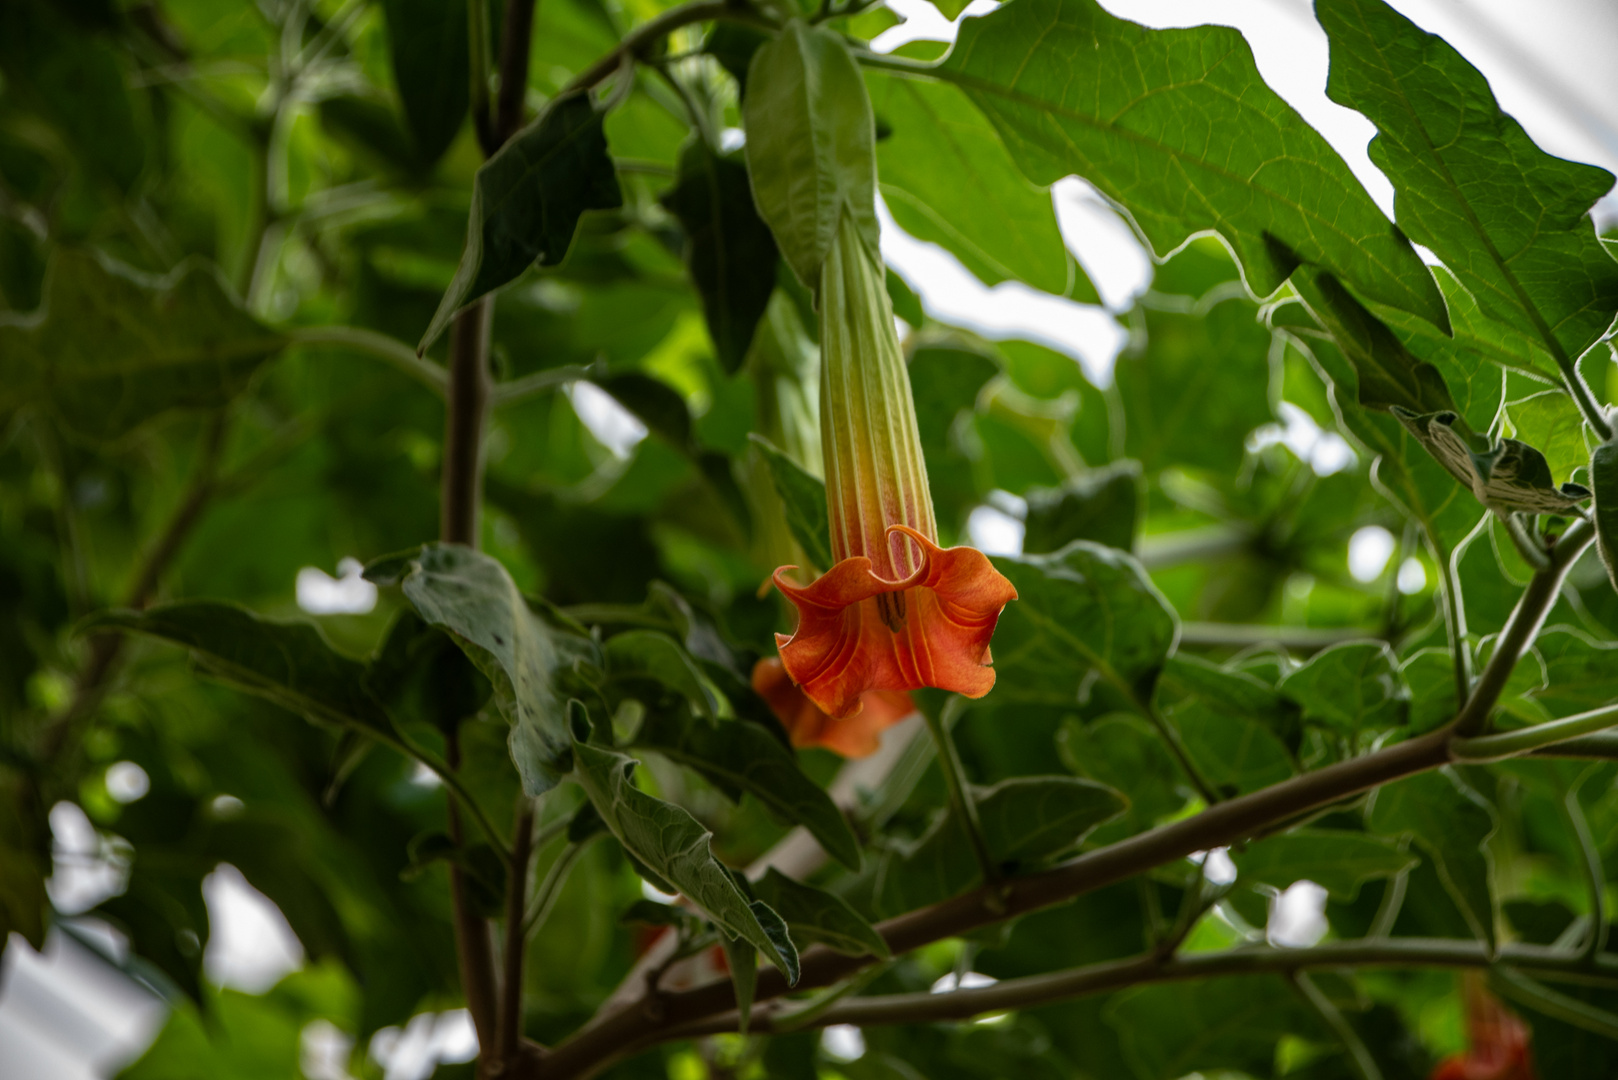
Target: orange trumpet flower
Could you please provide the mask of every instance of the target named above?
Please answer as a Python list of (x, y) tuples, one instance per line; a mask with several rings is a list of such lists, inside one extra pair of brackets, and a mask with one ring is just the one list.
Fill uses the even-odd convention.
[(1454, 1055), (1441, 1062), (1431, 1075), (1430, 1080), (1536, 1080), (1530, 1045), (1530, 1030), (1523, 1020), (1509, 1009), (1487, 989), (1481, 976), (1469, 972), (1464, 982), (1470, 1048), (1463, 1053)]
[(906, 366), (899, 348), (881, 262), (845, 215), (822, 271), (820, 295), (822, 439), (834, 566), (808, 586), (794, 585), (777, 569), (773, 582), (800, 613), (796, 632), (776, 637), (784, 670), (818, 708), (838, 722), (858, 715), (868, 691), (905, 691), (930, 686), (981, 698), (995, 683), (989, 646), (999, 614), (1017, 592), (981, 552), (965, 547), (940, 549)]
[(848, 720), (834, 721), (791, 681), (779, 659), (768, 657), (758, 661), (753, 668), (751, 680), (753, 688), (766, 702), (786, 730), (795, 747), (823, 747), (848, 758), (864, 758), (879, 749), (881, 733), (913, 712), (914, 707), (907, 692), (875, 690), (865, 693), (859, 713)]

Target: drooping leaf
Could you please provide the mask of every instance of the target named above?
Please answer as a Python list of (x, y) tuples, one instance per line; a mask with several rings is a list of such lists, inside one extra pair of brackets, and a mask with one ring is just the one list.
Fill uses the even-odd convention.
[(823, 789), (801, 771), (792, 752), (761, 726), (745, 721), (724, 721), (715, 725), (678, 713), (664, 712), (648, 715), (634, 740), (637, 746), (656, 751), (695, 770), (729, 793), (750, 793), (780, 819), (803, 825), (832, 857), (854, 870), (862, 864), (859, 844), (843, 814)]
[(721, 934), (721, 942), (729, 968), (739, 1016), (738, 1029), (739, 1034), (746, 1036), (757, 982), (757, 949), (752, 943), (740, 938), (734, 939)]
[(451, 635), (494, 686), (495, 701), (511, 725), (510, 748), (526, 794), (538, 795), (552, 788), (566, 770), (565, 758), (571, 738), (553, 680), (555, 670), (592, 647), (587, 641), (553, 628), (524, 598), (503, 566), (491, 557), (459, 545), (429, 544), (414, 552), (374, 564), (367, 570), (368, 579), (384, 584), (398, 584), (421, 618)]
[(1384, 642), (1348, 642), (1325, 649), (1285, 677), (1279, 685), (1280, 692), (1303, 708), (1305, 717), (1327, 725), (1356, 740), (1404, 724), (1410, 694), (1400, 678), (1397, 659)]
[(1590, 480), (1594, 498), (1593, 515), (1597, 530), (1598, 551), (1615, 589), (1618, 589), (1618, 441), (1609, 441), (1599, 446), (1592, 452), (1590, 462)]
[(878, 179), (884, 201), (898, 224), (916, 238), (940, 244), (987, 285), (1015, 279), (1039, 289), (1087, 303), (1100, 303), (1095, 287), (1067, 251), (1057, 225), (1050, 194), (1028, 182), (1017, 170), (992, 126), (958, 88), (942, 82), (905, 78), (871, 71), (867, 73), (873, 107), (888, 133), (877, 144)]
[(830, 251), (841, 217), (847, 212), (872, 251), (877, 249), (878, 229), (875, 212), (874, 120), (864, 81), (843, 40), (832, 31), (791, 20), (777, 38), (758, 49), (750, 63), (742, 112), (747, 138), (745, 149), (755, 203), (764, 221), (768, 223), (783, 258), (806, 288), (818, 293), (821, 266)]
[(261, 325), (238, 306), (214, 268), (197, 260), (188, 261), (166, 278), (149, 278), (112, 264), (86, 250), (63, 249), (48, 270), (42, 308), (29, 318), (0, 314), (0, 416), (26, 404), (41, 403), (79, 437), (110, 441), (175, 408), (219, 408), (244, 389), (261, 364), (286, 346), (288, 338)]
[(1132, 551), (1141, 510), (1142, 471), (1140, 463), (1127, 459), (1068, 478), (1059, 488), (1031, 488), (1024, 496), (1028, 506), (1023, 551), (1030, 553), (1044, 553), (1057, 550), (1074, 540), (1086, 540), (1125, 551)]
[(572, 745), (575, 776), (613, 834), (635, 860), (652, 872), (658, 882), (671, 886), (701, 909), (730, 936), (742, 938), (770, 958), (794, 984), (797, 979), (797, 954), (790, 941), (781, 941), (767, 933), (756, 910), (731, 878), (730, 871), (715, 859), (708, 845), (712, 834), (683, 809), (640, 791), (633, 782), (634, 758), (575, 741)]
[[(1005, 868), (1029, 864), (1076, 846), (1089, 832), (1124, 811), (1127, 801), (1114, 790), (1099, 783), (1068, 777), (1015, 777), (973, 794), (985, 842), (992, 857)], [(941, 809), (931, 828), (918, 841), (890, 853), (880, 868), (876, 904), (884, 914), (896, 914), (942, 900), (969, 887), (979, 879), (979, 867), (956, 815)]]
[(823, 944), (839, 952), (855, 956), (868, 954), (884, 960), (890, 956), (889, 946), (879, 933), (841, 897), (821, 889), (798, 882), (771, 867), (762, 879), (752, 884), (756, 897), (779, 914), (786, 923), (795, 941), (807, 944)]
[(437, 161), (453, 141), (467, 115), (470, 87), (468, 35), (469, 25), (465, 0), (385, 0), (382, 6), (388, 30), (388, 42), (396, 87), (420, 162), (428, 167)]
[(531, 265), (556, 266), (568, 252), (581, 215), (586, 211), (617, 209), (623, 201), (602, 128), (602, 119), (586, 94), (574, 94), (551, 101), (534, 122), (513, 137), (479, 169), (474, 186), (465, 247), (458, 269), (417, 349), (424, 352), (441, 334), (459, 309), (516, 278)]
[(685, 262), (702, 301), (709, 334), (721, 366), (732, 374), (742, 366), (774, 289), (778, 253), (773, 235), (754, 207), (747, 169), (737, 156), (715, 154), (702, 139), (694, 139), (681, 154), (677, 182), (661, 200), (680, 222), (686, 234)]
[(1412, 776), (1377, 789), (1367, 807), (1366, 824), (1372, 832), (1388, 837), (1410, 836), (1430, 857), (1444, 885), (1475, 935), (1492, 946), (1495, 940), (1495, 916), (1492, 883), (1492, 859), (1485, 844), (1496, 828), (1495, 815), (1481, 797), (1446, 769)]
[(1176, 640), (1177, 628), (1173, 613), (1138, 563), (1128, 554), (1085, 541), (1076, 541), (1053, 554), (994, 558), (995, 567), (1017, 587), (1019, 598), (1002, 612), (993, 643), (998, 699), (1074, 706), (1096, 673), (1116, 693), (1150, 695), (1151, 685)]
[(1452, 411), (1418, 415), (1395, 406), (1394, 415), (1410, 434), (1485, 506), (1499, 513), (1565, 514), (1590, 497), (1589, 489), (1570, 481), (1557, 486), (1544, 455), (1536, 448), (1513, 438), (1499, 439), (1482, 447), (1473, 446), (1458, 430), (1460, 418)]
[(1618, 310), (1618, 264), (1604, 251), (1587, 215), (1591, 205), (1611, 188), (1615, 179), (1606, 170), (1559, 159), (1540, 150), (1516, 121), (1501, 112), (1485, 78), (1443, 39), (1424, 31), (1379, 0), (1319, 0), (1315, 10), (1332, 43), (1328, 97), (1366, 115), (1379, 129), (1369, 154), (1394, 185), (1397, 222), (1412, 239), (1434, 250), (1494, 319), (1534, 327), (1551, 353), (1574, 360), (1607, 330)]
[(816, 569), (829, 569), (833, 564), (829, 535), (829, 522), (825, 484), (761, 436), (756, 434), (749, 436), (762, 454), (769, 469), (774, 487), (784, 506), (787, 523), (794, 538)]
[(1091, 0), (1038, 0), (1013, 4), (963, 23), (955, 46), (935, 74), (962, 87), (996, 126), (1019, 169), (1042, 185), (1076, 172), (1129, 212), (1158, 255), (1167, 255), (1195, 231), (1218, 230), (1238, 254), (1249, 283), (1262, 296), (1274, 292), (1302, 262), (1328, 269), (1368, 300), (1378, 300), (1447, 326), (1441, 296), (1421, 261), (1323, 139), (1263, 83), (1241, 33), (1224, 26), (1152, 30), (1112, 16)]
[(1299, 880), (1309, 880), (1325, 888), (1334, 899), (1346, 902), (1354, 900), (1363, 881), (1394, 876), (1417, 863), (1416, 857), (1401, 851), (1392, 841), (1366, 834), (1336, 830), (1302, 829), (1264, 839), (1232, 855), (1241, 879), (1284, 890)]
[(366, 690), (366, 665), (337, 653), (313, 623), (269, 621), (236, 604), (218, 601), (194, 600), (157, 605), (142, 611), (107, 611), (91, 617), (83, 626), (88, 630), (124, 630), (159, 638), (190, 649), (202, 671), (243, 691), (262, 697), (317, 722), (356, 728), (391, 741), (396, 738), (387, 712)]

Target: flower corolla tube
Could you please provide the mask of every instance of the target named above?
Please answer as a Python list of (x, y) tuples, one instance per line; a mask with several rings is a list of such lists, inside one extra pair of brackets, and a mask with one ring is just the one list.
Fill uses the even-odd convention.
[(833, 566), (811, 584), (800, 586), (786, 579), (790, 566), (777, 569), (773, 581), (800, 615), (793, 635), (776, 634), (781, 663), (793, 682), (834, 721), (858, 715), (863, 693), (934, 687), (977, 698), (995, 684), (989, 645), (1000, 612), (1017, 592), (982, 553), (969, 547), (940, 548), (907, 370), (898, 342), (882, 264), (846, 214), (820, 275), (821, 423)]

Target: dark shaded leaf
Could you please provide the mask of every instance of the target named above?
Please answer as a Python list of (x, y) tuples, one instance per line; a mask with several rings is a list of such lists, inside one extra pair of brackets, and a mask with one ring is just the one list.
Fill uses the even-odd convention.
[(1615, 589), (1618, 589), (1618, 441), (1610, 441), (1597, 447), (1592, 453), (1590, 463), (1590, 478), (1594, 501), (1592, 510), (1597, 530), (1597, 541), (1600, 555)]
[(1321, 651), (1300, 667), (1289, 673), (1278, 686), (1280, 693), (1303, 708), (1305, 717), (1331, 727), (1355, 740), (1404, 724), (1410, 692), (1400, 678), (1398, 660), (1384, 642), (1347, 642)]
[(1265, 839), (1231, 854), (1242, 880), (1255, 882), (1283, 891), (1299, 880), (1309, 880), (1324, 887), (1334, 899), (1347, 902), (1355, 898), (1363, 881), (1391, 877), (1415, 865), (1416, 857), (1401, 851), (1392, 841), (1362, 833), (1313, 829), (1302, 829)]
[(1181, 772), (1159, 733), (1139, 717), (1119, 713), (1086, 724), (1074, 718), (1065, 721), (1057, 737), (1057, 746), (1064, 763), (1074, 772), (1120, 791), (1129, 801), (1123, 821), (1103, 827), (1110, 831), (1124, 824), (1130, 833), (1144, 831), (1185, 805), (1185, 798), (1178, 789), (1183, 782)]
[(615, 635), (604, 644), (602, 652), (609, 678), (620, 681), (649, 681), (682, 698), (695, 715), (712, 724), (717, 714), (718, 703), (690, 656), (668, 635), (649, 630), (633, 630)]
[(747, 136), (745, 149), (755, 202), (763, 220), (768, 223), (783, 258), (806, 288), (818, 294), (821, 265), (829, 255), (842, 214), (849, 213), (872, 252), (877, 249), (878, 227), (875, 215), (876, 170), (872, 110), (862, 77), (840, 36), (831, 31), (792, 20), (775, 39), (760, 47), (751, 60), (742, 112)]
[(1104, 1012), (1109, 1024), (1118, 1031), (1125, 1053), (1140, 1080), (1174, 1080), (1189, 1073), (1233, 1069), (1252, 1076), (1271, 1075), (1277, 1046), (1285, 1034), (1303, 1034), (1318, 1038), (1326, 1036), (1316, 1015), (1301, 997), (1279, 976), (1256, 975), (1194, 982), (1137, 987), (1114, 998)]
[(715, 725), (677, 713), (649, 714), (635, 738), (636, 746), (656, 751), (699, 772), (725, 791), (750, 793), (780, 819), (803, 825), (832, 856), (852, 870), (862, 865), (859, 844), (843, 814), (822, 788), (802, 772), (793, 753), (761, 726), (743, 721), (725, 721)]
[(188, 261), (166, 278), (150, 278), (117, 266), (85, 250), (60, 250), (48, 271), (41, 311), (25, 319), (0, 314), (0, 415), (29, 403), (42, 403), (69, 429), (85, 439), (116, 439), (172, 408), (218, 408), (243, 391), (260, 365), (287, 345), (286, 337), (261, 325), (239, 307), (215, 269), (197, 260)]
[(1132, 551), (1141, 509), (1142, 470), (1139, 461), (1124, 460), (1068, 478), (1059, 488), (1032, 488), (1025, 493), (1027, 511), (1023, 552), (1043, 553), (1057, 550), (1073, 540), (1086, 540), (1125, 551)]
[(366, 687), (401, 725), (414, 721), (425, 722), (445, 732), (453, 731), (462, 721), (477, 714), (489, 700), (493, 688), (446, 632), (427, 625), (414, 611), (406, 610), (397, 615), (366, 673)]
[(1495, 939), (1495, 916), (1492, 883), (1492, 858), (1485, 843), (1497, 828), (1494, 814), (1482, 797), (1446, 770), (1415, 775), (1377, 789), (1366, 809), (1366, 823), (1371, 831), (1387, 837), (1411, 836), (1430, 857), (1448, 893), (1465, 918), (1474, 935), (1493, 946)]
[(772, 867), (752, 887), (757, 898), (779, 914), (786, 923), (795, 941), (807, 944), (823, 944), (837, 951), (854, 956), (868, 954), (885, 960), (890, 956), (889, 947), (880, 934), (841, 897), (821, 889), (795, 881)]
[(1177, 706), (1171, 712), (1171, 719), (1179, 731), (1183, 747), (1200, 774), (1219, 791), (1228, 795), (1245, 794), (1287, 779), (1297, 770), (1282, 740), (1269, 728), (1253, 720), (1219, 712), (1195, 699)]
[(471, 80), (469, 72), (468, 17), (465, 0), (386, 0), (382, 6), (388, 30), (388, 41), (395, 82), (420, 162), (429, 166), (438, 160), (454, 139), (467, 115)]
[(617, 209), (623, 201), (599, 116), (586, 93), (552, 100), (536, 120), (511, 139), (479, 169), (474, 188), (464, 253), (454, 278), (417, 349), (422, 352), (438, 338), (459, 309), (516, 278), (531, 265), (554, 266), (567, 254), (580, 218), (585, 211)]
[(1328, 268), (1366, 298), (1419, 314), (1437, 325), (1447, 326), (1442, 300), (1432, 278), (1404, 237), (1389, 223), (1325, 140), (1264, 84), (1240, 32), (1220, 25), (1155, 31), (1112, 16), (1091, 0), (1033, 0), (963, 22), (956, 44), (935, 74), (961, 86), (995, 124), (1018, 166), (1032, 181), (1045, 185), (1076, 172), (1130, 213), (1158, 255), (1167, 255), (1195, 231), (1218, 230), (1238, 254), (1249, 283), (1261, 296), (1273, 293), (1302, 262)]
[(697, 905), (730, 936), (739, 937), (765, 953), (794, 984), (797, 977), (797, 955), (789, 940), (778, 944), (762, 924), (759, 916), (724, 866), (711, 854), (709, 843), (712, 834), (680, 807), (655, 798), (635, 788), (632, 777), (636, 762), (627, 756), (573, 741), (574, 775), (616, 838), (639, 864), (651, 872), (649, 878), (660, 890), (668, 886)]
[(754, 208), (747, 169), (739, 157), (715, 154), (702, 139), (694, 139), (681, 154), (677, 184), (663, 196), (662, 202), (680, 222), (686, 234), (685, 262), (702, 301), (705, 317), (716, 355), (725, 371), (733, 373), (742, 366), (774, 288), (778, 253), (773, 236)]

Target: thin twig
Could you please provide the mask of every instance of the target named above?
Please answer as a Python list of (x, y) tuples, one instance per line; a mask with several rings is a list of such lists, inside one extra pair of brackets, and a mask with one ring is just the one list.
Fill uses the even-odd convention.
[(730, 0), (696, 0), (668, 10), (635, 28), (625, 35), (617, 48), (600, 58), (589, 68), (574, 78), (557, 96), (563, 96), (569, 93), (594, 87), (619, 70), (624, 58), (636, 59), (652, 44), (676, 30), (688, 25), (715, 20), (737, 21), (773, 29), (774, 24), (743, 3)]
[(383, 360), (441, 396), (445, 395), (448, 378), (445, 369), (418, 356), (414, 348), (384, 334), (362, 328), (336, 325), (295, 328), (286, 333), (297, 344), (315, 346), (334, 346), (344, 348)]
[(506, 918), (503, 976), (497, 1022), (496, 1060), (509, 1070), (515, 1066), (522, 1035), (523, 1003), (523, 968), (527, 939), (524, 926), (527, 881), (534, 827), (534, 809), (532, 801), (520, 796), (512, 841), (512, 858), (507, 877)]

